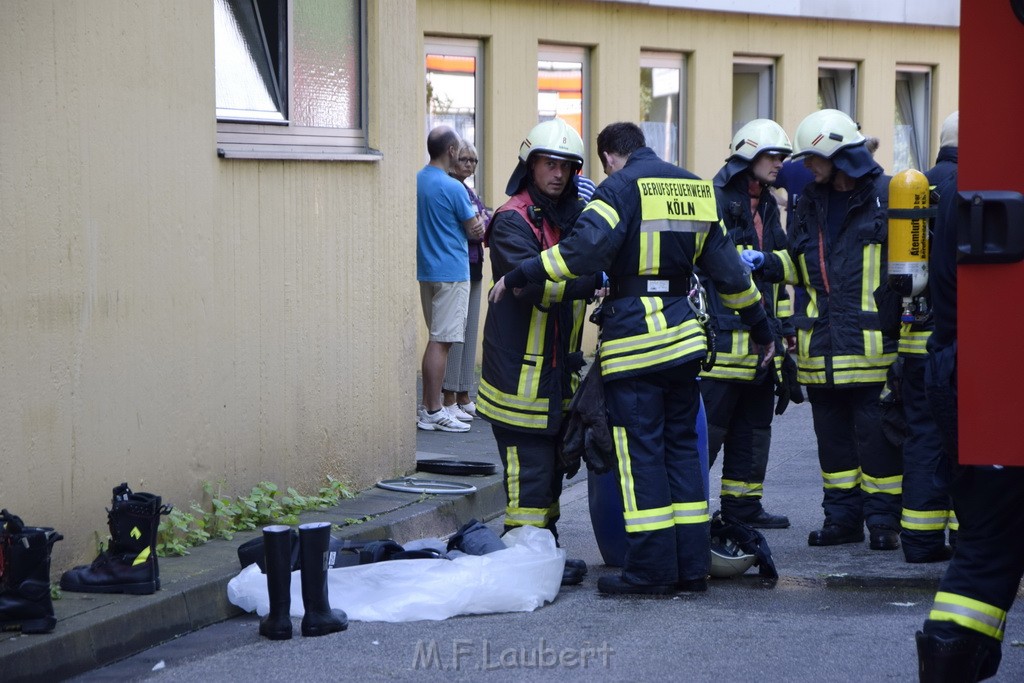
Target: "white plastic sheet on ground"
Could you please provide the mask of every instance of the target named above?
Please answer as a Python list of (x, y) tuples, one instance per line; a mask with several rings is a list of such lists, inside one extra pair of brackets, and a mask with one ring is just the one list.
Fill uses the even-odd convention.
[[(350, 620), (396, 622), (423, 620), (442, 620), (459, 614), (478, 614), (533, 610), (554, 599), (559, 591), (566, 552), (557, 547), (553, 535), (547, 530), (527, 526), (514, 529), (502, 537), (508, 548), (482, 556), (463, 555), (452, 560), (442, 559), (397, 560), (328, 570), (328, 587), (331, 606), (345, 611)], [(254, 563), (228, 582), (228, 600), (243, 610), (265, 616), (269, 611), (266, 577)], [(302, 617), (300, 572), (296, 570), (291, 576), (291, 616)]]

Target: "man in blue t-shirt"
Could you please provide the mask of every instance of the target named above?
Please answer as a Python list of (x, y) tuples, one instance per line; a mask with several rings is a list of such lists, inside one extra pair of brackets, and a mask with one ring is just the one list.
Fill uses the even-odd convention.
[(469, 431), (470, 425), (459, 421), (443, 407), (441, 391), (449, 349), (452, 343), (464, 341), (469, 292), (468, 237), (479, 239), (483, 237), (484, 226), (463, 185), (448, 174), (455, 168), (462, 143), (460, 136), (448, 126), (439, 126), (428, 133), (427, 144), (430, 161), (417, 175), (417, 276), (424, 315), (429, 332), (429, 338), (422, 360), (422, 405), (418, 412), (417, 426), (421, 429), (454, 432)]

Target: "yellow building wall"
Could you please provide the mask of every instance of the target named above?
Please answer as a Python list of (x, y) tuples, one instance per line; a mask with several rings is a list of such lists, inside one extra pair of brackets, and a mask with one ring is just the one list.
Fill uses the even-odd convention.
[(200, 500), (202, 481), (224, 482), (224, 494), (241, 494), (263, 479), (312, 492), (330, 475), (360, 488), (413, 469), (418, 300), (415, 280), (415, 173), (423, 162), (417, 93), (422, 81), (415, 14), (404, 0), (376, 0), (368, 3), (369, 145), (383, 153), (379, 163), (226, 160), (216, 157), (213, 5), (211, 1), (25, 0), (5, 4), (0, 34), (0, 400), (0, 504), (33, 525), (56, 527), (66, 538), (55, 547), (54, 571), (93, 558), (97, 531), (104, 540), (111, 488), (123, 481), (187, 510), (190, 500)]
[[(776, 59), (776, 119), (792, 136), (800, 120), (817, 108), (818, 60), (859, 62), (857, 91), (859, 118), (864, 134), (881, 138), (877, 159), (889, 174), (892, 170), (896, 74), (898, 64), (932, 66), (931, 165), (938, 150), (939, 126), (946, 115), (957, 109), (959, 30), (941, 27), (819, 20), (671, 9), (591, 0), (518, 0), (509, 3), (486, 0), (418, 0), (418, 18), (422, 35), (480, 39), (484, 47), (484, 144), (478, 149), (487, 185), (482, 189), (489, 206), (501, 205), (507, 180), (515, 165), (520, 142), (537, 122), (537, 53), (539, 43), (588, 47), (590, 56), (588, 160), (583, 172), (599, 183), (604, 177), (596, 151), (596, 135), (604, 125), (620, 120), (638, 120), (640, 97), (639, 67), (641, 51), (681, 53), (687, 55), (686, 138), (688, 142), (684, 167), (710, 179), (724, 163), (732, 136), (732, 88), (734, 55), (768, 57)], [(588, 323), (584, 350), (593, 351), (596, 341), (595, 328)], [(420, 327), (420, 345), (425, 344), (425, 331)]]

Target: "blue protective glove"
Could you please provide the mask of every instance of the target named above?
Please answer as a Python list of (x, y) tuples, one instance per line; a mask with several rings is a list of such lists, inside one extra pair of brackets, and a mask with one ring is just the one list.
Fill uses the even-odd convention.
[(744, 249), (741, 253), (741, 258), (748, 267), (752, 270), (757, 270), (763, 266), (765, 259), (764, 253), (758, 250)]
[(577, 188), (579, 198), (588, 203), (596, 189), (596, 184), (590, 179), (581, 175), (576, 175), (573, 177)]

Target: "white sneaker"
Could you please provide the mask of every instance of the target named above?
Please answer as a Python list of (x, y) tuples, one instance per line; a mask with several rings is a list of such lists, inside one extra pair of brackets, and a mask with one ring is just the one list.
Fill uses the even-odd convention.
[(455, 419), (444, 407), (436, 413), (431, 414), (424, 409), (420, 410), (418, 415), (417, 428), (428, 431), (465, 432), (470, 431), (470, 425)]
[(477, 413), (476, 409), (475, 402), (471, 401), (464, 404), (457, 404), (460, 409), (465, 413), (475, 418), (477, 417)]
[(471, 422), (474, 418), (474, 416), (463, 409), (461, 405), (456, 403), (448, 406), (444, 406), (451, 416), (458, 420), (465, 422)]

